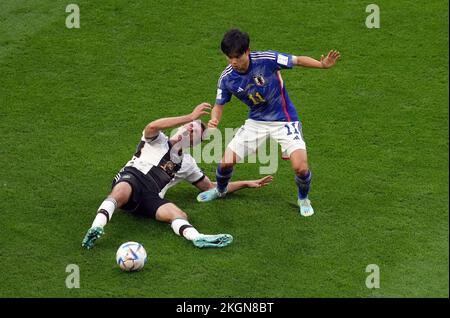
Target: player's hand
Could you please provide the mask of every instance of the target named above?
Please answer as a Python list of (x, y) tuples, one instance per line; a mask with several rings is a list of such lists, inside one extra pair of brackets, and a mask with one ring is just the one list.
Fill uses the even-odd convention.
[(339, 52), (335, 50), (331, 50), (328, 54), (327, 57), (324, 57), (324, 55), (322, 55), (320, 61), (322, 64), (323, 68), (330, 68), (335, 65), (337, 61), (340, 57), (340, 52)]
[(217, 127), (219, 123), (220, 122), (216, 119), (212, 119), (208, 121), (208, 127), (209, 129), (213, 129), (217, 128)]
[(273, 181), (273, 176), (269, 175), (265, 177), (257, 180), (253, 180), (248, 182), (248, 187), (251, 188), (260, 188), (265, 186), (269, 184)]
[(197, 119), (203, 115), (208, 115), (212, 107), (211, 106), (209, 103), (204, 102), (195, 107), (191, 114), (192, 120), (196, 120)]

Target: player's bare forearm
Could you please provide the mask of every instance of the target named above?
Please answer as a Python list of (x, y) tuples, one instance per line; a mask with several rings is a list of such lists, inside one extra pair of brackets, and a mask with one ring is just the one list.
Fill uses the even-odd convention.
[[(230, 182), (227, 187), (227, 193), (231, 193), (246, 188), (260, 188), (265, 186), (271, 183), (273, 179), (274, 178), (270, 175), (263, 178), (256, 180), (246, 180)], [(216, 182), (211, 182), (214, 187), (216, 186)]]
[(332, 50), (332, 52), (331, 50), (325, 58), (322, 54), (320, 61), (310, 57), (306, 56), (293, 56), (293, 64), (299, 66), (310, 68), (316, 68), (325, 69), (333, 67), (336, 63), (339, 58), (340, 58), (340, 54), (338, 51)]
[[(230, 182), (227, 187), (227, 193), (230, 193), (235, 192), (239, 190), (244, 188), (248, 188), (249, 186), (247, 185), (249, 185), (248, 181), (233, 181), (235, 182)], [(214, 181), (214, 185), (216, 186), (216, 184)]]
[(306, 56), (298, 56), (294, 57), (294, 65), (299, 66), (311, 68), (323, 68), (323, 66), (321, 62), (313, 58)]
[[(229, 193), (234, 192), (241, 189), (250, 187), (250, 183), (253, 181), (234, 181), (236, 182), (231, 182), (228, 184), (228, 188), (227, 192)], [(206, 191), (215, 188), (217, 184), (216, 182), (211, 182), (209, 178), (206, 175), (205, 178), (201, 181), (195, 184), (196, 187), (201, 191)]]
[(182, 116), (162, 118), (151, 122), (146, 126), (145, 131), (145, 137), (148, 138), (155, 136), (162, 130), (182, 125), (197, 119), (203, 115), (209, 114), (208, 110), (211, 110), (211, 105), (207, 103), (202, 103), (197, 105), (191, 113)]
[[(231, 193), (246, 188), (260, 188), (265, 186), (269, 184), (273, 181), (273, 177), (270, 175), (257, 180), (253, 180), (235, 181), (229, 183), (227, 189), (227, 193)], [(212, 182), (206, 175), (201, 181), (196, 183), (195, 186), (201, 191), (206, 191), (214, 188), (217, 186), (217, 182)]]
[(154, 121), (148, 124), (146, 128), (146, 136), (148, 135), (149, 136), (153, 133), (158, 132), (165, 129), (170, 128), (187, 123), (190, 121), (192, 121), (192, 117), (188, 114), (183, 116), (162, 118)]
[(217, 128), (218, 125), (222, 116), (223, 109), (223, 105), (221, 105), (215, 104), (211, 112), (211, 118), (209, 122), (208, 123), (208, 128)]

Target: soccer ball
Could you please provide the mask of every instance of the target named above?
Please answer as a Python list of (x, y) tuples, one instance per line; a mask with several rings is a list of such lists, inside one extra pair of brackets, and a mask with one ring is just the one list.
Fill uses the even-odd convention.
[(116, 259), (117, 263), (122, 270), (131, 272), (132, 271), (137, 271), (143, 268), (147, 260), (147, 254), (144, 248), (140, 243), (134, 242), (126, 242), (119, 247), (116, 254)]

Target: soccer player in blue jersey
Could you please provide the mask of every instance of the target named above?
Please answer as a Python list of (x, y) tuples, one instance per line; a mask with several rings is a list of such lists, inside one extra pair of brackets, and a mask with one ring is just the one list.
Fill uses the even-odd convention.
[(261, 144), (267, 137), (271, 137), (280, 144), (284, 155), (290, 158), (295, 175), (295, 182), (298, 188), (298, 202), (301, 216), (311, 216), (314, 212), (308, 197), (312, 175), (308, 165), (306, 146), (302, 132), (302, 127), (295, 107), (288, 95), (281, 76), (280, 70), (293, 68), (293, 66), (327, 69), (334, 66), (340, 57), (340, 52), (331, 50), (325, 58), (322, 54), (320, 61), (306, 56), (297, 56), (271, 51), (251, 52), (249, 46), (250, 40), (248, 34), (237, 29), (232, 29), (225, 34), (221, 43), (221, 48), (229, 63), (219, 78), (215, 105), (211, 113), (211, 118), (208, 124), (208, 128), (216, 128), (221, 118), (224, 106), (234, 96), (249, 106), (249, 117), (237, 132), (228, 146), (216, 172), (217, 184), (216, 188), (200, 193), (197, 198), (201, 203), (225, 196), (227, 192), (227, 187), (232, 175), (234, 165), (247, 156), (254, 153)]

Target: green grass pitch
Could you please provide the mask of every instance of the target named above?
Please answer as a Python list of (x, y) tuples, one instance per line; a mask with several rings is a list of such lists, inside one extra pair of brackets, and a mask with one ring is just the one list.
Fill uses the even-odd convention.
[[(2, 0), (0, 4), (0, 195), (0, 297), (448, 297), (448, 200), (448, 1), (376, 1), (380, 8), (381, 28), (369, 30), (365, 25), (367, 1), (144, 1), (110, 0), (106, 1)], [(284, 81), (301, 119), (314, 177), (310, 196), (317, 214), (310, 218), (300, 217), (296, 207), (296, 189), (289, 163), (281, 161), (272, 185), (260, 190), (247, 190), (210, 204), (196, 203), (196, 190), (187, 184), (171, 189), (167, 197), (188, 213), (193, 224), (204, 233), (225, 232), (233, 234), (236, 242), (224, 250), (200, 250), (173, 234), (170, 226), (117, 212), (96, 247), (90, 251), (82, 250), (80, 243), (104, 197), (108, 194), (112, 178), (131, 156), (145, 124), (156, 118), (183, 114), (202, 101), (214, 102), (217, 79), (226, 64), (219, 47), (223, 33), (233, 26), (249, 31), (252, 50), (272, 50), (315, 57), (337, 48), (343, 56), (335, 68), (326, 71), (300, 68), (283, 72)], [(143, 271), (131, 274), (121, 272), (114, 262), (117, 247), (130, 239), (143, 243), (150, 257)], [(221, 127), (240, 127), (246, 118), (247, 107), (234, 99), (226, 107)], [(80, 6), (81, 29), (67, 29), (65, 7), (73, 2)], [(67, 264), (80, 265), (80, 289), (67, 289), (65, 284)], [(380, 289), (368, 289), (365, 284), (367, 264), (377, 264), (380, 269)], [(241, 164), (235, 169), (234, 179), (258, 178), (258, 164)], [(206, 173), (214, 178), (215, 164), (200, 164)]]

